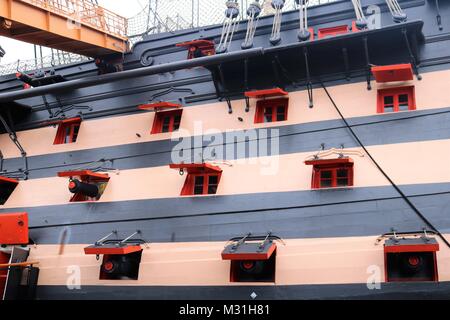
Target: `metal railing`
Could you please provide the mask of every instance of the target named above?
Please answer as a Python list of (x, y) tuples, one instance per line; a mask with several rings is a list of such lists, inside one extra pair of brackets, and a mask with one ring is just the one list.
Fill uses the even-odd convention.
[(127, 19), (96, 4), (87, 0), (15, 0), (27, 3), (58, 15), (63, 16), (77, 23), (84, 24), (106, 33), (126, 38), (127, 34)]
[[(88, 0), (18, 0), (43, 8), (47, 10), (104, 31), (124, 37), (128, 36), (131, 43), (135, 43), (141, 40), (147, 35), (180, 30), (222, 23), (224, 18), (225, 0), (149, 0), (147, 6), (138, 14), (128, 20), (107, 10), (102, 8)], [(0, 66), (0, 76), (14, 73), (18, 70), (25, 72), (78, 62), (88, 61), (90, 58), (78, 55), (59, 52), (58, 54), (34, 59), (20, 60)], [(248, 6), (253, 0), (238, 0), (241, 11), (240, 19), (244, 21), (247, 17), (245, 13)], [(264, 9), (262, 15), (264, 16), (273, 14), (270, 5), (270, 0), (259, 0)], [(309, 6), (315, 6), (333, 2), (340, 0), (309, 0)], [(286, 0), (284, 11), (296, 9), (295, 0)]]
[[(172, 32), (180, 30), (210, 25), (220, 24), (224, 21), (225, 4), (226, 0), (149, 0), (146, 7), (136, 15), (128, 20), (128, 32), (129, 40), (133, 43), (142, 40), (145, 35), (166, 32)], [(248, 7), (254, 0), (238, 0), (240, 11), (239, 20), (246, 20), (247, 16), (246, 12)], [(260, 0), (259, 2), (263, 8), (261, 16), (273, 15), (274, 11), (271, 5), (271, 0)], [(340, 0), (309, 0), (308, 6), (312, 7), (334, 2)], [(295, 0), (286, 0), (283, 10), (283, 12), (297, 9)]]
[(27, 73), (36, 70), (51, 68), (56, 66), (63, 65), (67, 65), (73, 63), (78, 63), (88, 61), (92, 59), (81, 55), (78, 55), (65, 52), (57, 55), (50, 55), (39, 58), (23, 60), (19, 60), (6, 64), (0, 65), (0, 76), (6, 75), (13, 74), (19, 71)]

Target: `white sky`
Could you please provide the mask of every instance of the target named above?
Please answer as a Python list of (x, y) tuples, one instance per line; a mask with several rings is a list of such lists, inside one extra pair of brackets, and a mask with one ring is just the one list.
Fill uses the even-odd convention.
[[(34, 57), (34, 48), (32, 44), (25, 43), (0, 36), (0, 44), (6, 52), (6, 55), (1, 59), (0, 64), (6, 64), (12, 62), (16, 62), (19, 58), (20, 60), (33, 59)], [(99, 4), (104, 7), (116, 13), (126, 17), (131, 17), (135, 15), (141, 11), (145, 6), (147, 2), (146, 0), (98, 0)], [(45, 51), (43, 55), (51, 54), (49, 51)]]

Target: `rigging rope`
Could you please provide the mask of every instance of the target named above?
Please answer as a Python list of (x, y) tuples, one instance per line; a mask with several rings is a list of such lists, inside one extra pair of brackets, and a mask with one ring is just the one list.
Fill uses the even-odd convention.
[(366, 29), (367, 27), (367, 21), (362, 8), (361, 4), (361, 0), (352, 0), (352, 3), (354, 7), (356, 18), (357, 18), (356, 23), (356, 27), (360, 30)]
[(241, 48), (244, 49), (248, 49), (252, 47), (253, 45), (253, 41), (257, 26), (261, 12), (261, 5), (259, 4), (259, 0), (255, 1), (249, 5), (249, 7), (247, 11), (248, 21), (247, 26), (247, 30), (244, 42), (241, 44)]
[(273, 22), (272, 31), (270, 39), (271, 45), (275, 45), (279, 43), (281, 39), (281, 30), (282, 12), (285, 2), (285, 0), (272, 0), (271, 4), (273, 9), (275, 9), (275, 13)]
[[(4, 118), (0, 114), (0, 121), (1, 123), (4, 127), (7, 132), (9, 137), (21, 153), (21, 156), (24, 162), (24, 171), (18, 170), (24, 175), (24, 179), (27, 179), (29, 172), (27, 156), (26, 152), (20, 143), (14, 130), (12, 130)], [(3, 154), (2, 156), (2, 166), (3, 164)]]
[(393, 19), (394, 22), (399, 23), (404, 22), (407, 20), (407, 16), (403, 11), (397, 1), (398, 0), (386, 0), (387, 5), (392, 15)]
[(308, 29), (307, 8), (307, 7), (309, 0), (295, 0), (297, 4), (299, 7), (299, 13), (300, 29), (298, 35), (299, 42), (300, 41), (306, 41), (310, 39), (311, 35), (310, 31)]
[(450, 249), (450, 244), (440, 231), (429, 221), (411, 201), (406, 195), (396, 184), (385, 171), (384, 171), (365, 146), (354, 131), (352, 127), (341, 112), (339, 108), (322, 81), (321, 80), (321, 85), (328, 97), (332, 103), (335, 109), (343, 121), (348, 130), (349, 130), (354, 138), (378, 169), (388, 181), (401, 197), (421, 220), (433, 230), (443, 241)]
[(232, 40), (234, 33), (236, 30), (239, 23), (239, 8), (237, 0), (232, 1), (227, 1), (226, 4), (227, 8), (225, 12), (225, 19), (223, 23), (222, 31), (220, 41), (216, 50), (218, 54), (219, 53), (223, 53), (228, 50)]

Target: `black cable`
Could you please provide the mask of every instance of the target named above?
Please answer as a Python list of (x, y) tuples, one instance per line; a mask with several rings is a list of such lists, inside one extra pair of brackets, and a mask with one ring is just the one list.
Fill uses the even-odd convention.
[(341, 112), (339, 108), (336, 104), (334, 100), (329, 93), (322, 81), (321, 80), (321, 85), (325, 92), (348, 129), (357, 142), (369, 157), (378, 169), (384, 176), (399, 194), (414, 212), (441, 238), (446, 245), (450, 248), (450, 244), (447, 240), (439, 231), (420, 211), (409, 199), (382, 168), (378, 163), (372, 156), (362, 142), (348, 123), (346, 119)]

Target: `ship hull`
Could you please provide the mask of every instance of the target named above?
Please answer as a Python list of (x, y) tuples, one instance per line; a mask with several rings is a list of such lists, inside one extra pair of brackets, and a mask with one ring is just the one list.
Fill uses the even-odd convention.
[[(125, 72), (112, 82), (83, 79), (98, 73), (92, 61), (56, 70), (67, 78), (79, 80), (60, 85), (71, 90), (53, 89), (52, 94), (34, 95), (33, 90), (13, 93), (29, 112), (24, 116), (13, 113), (8, 115), (17, 134), (7, 133), (7, 126), (0, 136), (2, 174), (17, 179), (17, 186), (0, 207), (0, 214), (27, 213), (29, 228), (28, 260), (39, 267), (36, 295), (37, 300), (142, 300), (197, 300), (450, 299), (450, 169), (450, 94), (450, 33), (437, 30), (435, 7), (430, 1), (404, 0), (409, 16), (424, 18), (394, 25), (384, 0), (367, 0), (367, 4), (381, 6), (381, 28), (351, 32), (309, 42), (298, 43), (298, 11), (283, 15), (281, 45), (269, 45), (273, 17), (261, 17), (254, 44), (262, 47), (257, 56), (220, 63), (220, 56), (203, 68), (180, 69), (179, 62), (187, 59), (187, 49), (175, 44), (201, 38), (220, 40), (220, 26), (152, 36), (139, 43), (124, 58)], [(233, 277), (231, 262), (221, 254), (227, 246), (249, 234), (277, 245), (266, 260), (273, 259), (273, 278), (249, 283)], [(398, 240), (397, 233), (408, 240), (421, 241), (433, 257), (433, 276), (390, 283), (385, 242)], [(310, 16), (316, 30), (338, 24), (352, 25), (353, 7), (349, 0), (310, 9)], [(260, 122), (267, 110), (259, 108), (263, 99), (245, 99), (252, 89), (281, 91), (288, 102), (279, 121)], [(334, 182), (319, 188), (317, 166), (311, 165), (327, 150), (335, 150), (322, 159), (339, 163), (332, 170), (339, 171), (343, 160), (352, 165), (352, 173)], [(139, 254), (137, 270), (118, 276), (105, 276), (105, 267), (110, 255), (124, 256), (129, 243)], [(75, 198), (73, 192), (73, 172), (90, 171), (92, 176), (103, 176), (101, 195)], [(389, 66), (399, 63), (410, 65), (411, 78), (394, 83), (374, 82), (369, 65)], [(216, 185), (202, 185), (202, 195), (196, 193), (190, 174), (203, 174), (212, 167), (221, 174)], [(80, 124), (74, 141), (74, 128), (69, 143), (55, 143), (68, 122)], [(400, 96), (407, 92), (407, 110), (383, 100), (386, 90)], [(0, 83), (0, 97), (24, 85), (12, 76)], [(229, 51), (239, 50), (246, 31), (244, 23), (239, 26)], [(173, 107), (169, 119), (162, 109), (142, 111), (142, 104), (162, 103)], [(123, 249), (105, 254), (98, 250), (106, 240)], [(172, 72), (156, 73), (143, 69), (142, 60)], [(167, 119), (171, 128), (178, 121), (178, 132), (159, 132)], [(11, 253), (3, 247), (0, 262), (8, 263)], [(442, 4), (443, 17), (450, 16), (449, 4)], [(174, 164), (199, 170), (173, 170)], [(0, 286), (10, 288), (3, 271)], [(135, 70), (141, 72), (139, 77), (124, 78)], [(448, 19), (443, 19), (444, 28), (450, 27)], [(302, 85), (312, 81), (312, 87)]]

